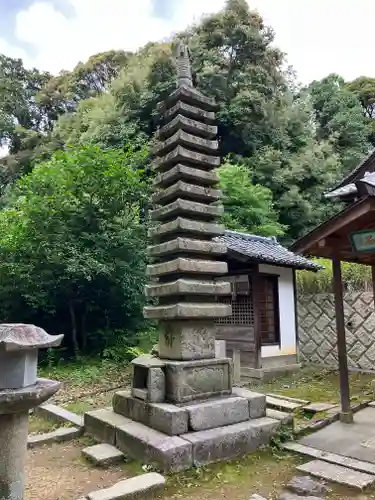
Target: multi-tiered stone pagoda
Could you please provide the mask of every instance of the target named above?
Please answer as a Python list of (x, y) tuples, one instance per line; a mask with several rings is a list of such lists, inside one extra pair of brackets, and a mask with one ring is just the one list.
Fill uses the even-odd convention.
[(162, 125), (156, 134), (154, 151), (155, 191), (152, 200), (154, 207), (151, 216), (155, 224), (148, 234), (153, 241), (148, 253), (154, 262), (146, 269), (151, 281), (146, 287), (145, 293), (148, 297), (157, 299), (157, 304), (145, 308), (145, 317), (159, 321), (158, 356), (141, 356), (133, 361), (133, 377), (131, 390), (118, 392), (113, 398), (113, 410), (101, 410), (87, 413), (85, 417), (86, 431), (99, 439), (113, 444), (126, 454), (166, 470), (178, 470), (247, 453), (268, 442), (269, 436), (278, 426), (278, 422), (265, 417), (265, 396), (244, 389), (232, 388), (232, 359), (215, 357), (215, 319), (231, 315), (231, 307), (216, 300), (220, 296), (231, 295), (230, 283), (226, 279), (225, 245), (212, 240), (225, 231), (216, 221), (223, 211), (216, 169), (220, 164), (215, 117), (216, 103), (193, 88), (188, 49), (183, 43), (178, 46), (177, 63), (178, 74), (177, 89), (158, 107), (162, 120)]

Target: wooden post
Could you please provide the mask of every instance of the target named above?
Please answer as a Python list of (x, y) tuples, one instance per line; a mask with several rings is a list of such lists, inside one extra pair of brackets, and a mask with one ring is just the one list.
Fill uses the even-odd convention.
[(252, 285), (252, 296), (254, 316), (254, 330), (255, 352), (255, 368), (259, 370), (262, 366), (261, 347), (262, 342), (261, 339), (261, 332), (260, 309), (260, 297), (261, 293), (260, 288), (260, 282), (259, 265), (256, 265), (251, 275)]
[(336, 256), (332, 257), (333, 281), (333, 285), (335, 304), (336, 325), (337, 333), (337, 345), (339, 368), (340, 385), (341, 407), (340, 421), (348, 424), (353, 422), (353, 414), (350, 405), (350, 400), (349, 377), (347, 360), (346, 337), (343, 298), (343, 293), (341, 269), (341, 264), (340, 259)]

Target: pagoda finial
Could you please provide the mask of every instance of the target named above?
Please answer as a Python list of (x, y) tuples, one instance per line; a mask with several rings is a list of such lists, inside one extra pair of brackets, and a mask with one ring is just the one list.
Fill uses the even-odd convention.
[(176, 60), (177, 66), (177, 86), (180, 87), (185, 86), (189, 87), (193, 87), (192, 74), (190, 60), (189, 55), (189, 49), (187, 45), (183, 41), (179, 41), (177, 48)]

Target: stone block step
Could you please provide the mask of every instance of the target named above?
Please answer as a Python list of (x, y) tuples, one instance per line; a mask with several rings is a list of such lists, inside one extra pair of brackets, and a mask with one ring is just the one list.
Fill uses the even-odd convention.
[(83, 415), (79, 415), (59, 406), (52, 404), (44, 404), (34, 409), (34, 413), (38, 416), (52, 420), (65, 423), (67, 422), (77, 427), (83, 427), (84, 423)]
[(83, 429), (82, 427), (71, 427), (67, 428), (60, 428), (54, 431), (48, 433), (32, 435), (28, 437), (28, 441), (27, 444), (28, 448), (33, 448), (56, 442), (63, 442), (75, 439), (82, 435)]
[(222, 398), (195, 403), (183, 407), (189, 413), (189, 428), (195, 431), (200, 431), (234, 424), (250, 420), (249, 419), (249, 404), (247, 399), (240, 397), (226, 397)]
[(319, 460), (313, 460), (296, 468), (300, 471), (325, 480), (359, 489), (361, 490), (375, 483), (375, 475), (357, 471), (338, 465)]
[(293, 415), (290, 413), (283, 412), (275, 409), (269, 408), (267, 408), (266, 412), (266, 416), (280, 421), (282, 425), (292, 425), (293, 423)]
[(180, 436), (185, 440), (192, 444), (193, 460), (193, 465), (198, 466), (236, 457), (241, 456), (254, 451), (263, 445), (267, 445), (272, 434), (277, 430), (280, 425), (279, 421), (264, 417), (228, 426), (221, 427), (208, 430), (190, 433)]
[(104, 408), (102, 409), (86, 412), (84, 416), (84, 423), (85, 433), (93, 437), (99, 441), (107, 443), (115, 446), (116, 442), (116, 428), (128, 421), (123, 416), (116, 413), (110, 408)]
[(232, 395), (238, 396), (247, 399), (249, 404), (249, 419), (257, 419), (266, 416), (266, 399), (265, 395), (257, 393), (245, 388), (233, 387), (232, 391)]
[(291, 451), (315, 458), (326, 462), (345, 467), (357, 471), (375, 475), (375, 464), (340, 455), (319, 450), (315, 448), (303, 445), (296, 442), (288, 442), (283, 444), (283, 448), (289, 451)]
[(335, 405), (330, 403), (326, 403), (322, 402), (324, 403), (311, 403), (303, 407), (303, 410), (313, 413), (326, 412), (335, 408)]
[(155, 491), (162, 489), (165, 485), (165, 478), (157, 473), (153, 472), (151, 473), (143, 474), (132, 478), (126, 479), (117, 483), (111, 487), (89, 493), (86, 497), (87, 500), (121, 500), (147, 497), (145, 498), (150, 498)]
[(107, 466), (115, 464), (122, 461), (124, 457), (123, 453), (112, 445), (105, 443), (99, 444), (87, 447), (82, 450), (82, 455), (96, 465), (101, 466)]
[(310, 401), (292, 397), (284, 395), (272, 393), (267, 393), (266, 396), (267, 396), (288, 401), (299, 404), (303, 405), (307, 405), (311, 402)]
[(276, 409), (287, 412), (292, 412), (299, 409), (303, 407), (300, 403), (296, 403), (289, 401), (272, 397), (268, 396), (266, 396), (266, 400), (267, 406), (271, 408)]

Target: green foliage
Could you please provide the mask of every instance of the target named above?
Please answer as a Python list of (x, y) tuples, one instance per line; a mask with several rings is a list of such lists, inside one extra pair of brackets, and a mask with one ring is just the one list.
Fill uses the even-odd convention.
[(132, 331), (141, 320), (145, 258), (145, 224), (141, 222), (143, 202), (147, 199), (148, 187), (143, 180), (142, 168), (147, 160), (148, 151), (104, 151), (95, 146), (87, 146), (55, 154), (50, 161), (36, 167), (31, 174), (22, 178), (9, 195), (7, 206), (0, 214), (0, 264), (2, 307), (2, 318), (12, 321), (29, 320), (36, 317), (39, 324), (52, 325), (67, 336), (66, 343), (74, 352), (90, 349), (99, 350), (108, 344), (108, 337), (94, 333), (104, 329), (107, 334), (119, 327)]
[(278, 223), (278, 216), (276, 211), (274, 210), (271, 191), (263, 186), (253, 184), (251, 178), (251, 173), (247, 168), (243, 166), (226, 163), (217, 171), (220, 177), (220, 186), (223, 192), (223, 202), (225, 211), (222, 217), (222, 222), (225, 226), (228, 229), (260, 235), (267, 236), (275, 236), (284, 234), (284, 227)]
[[(332, 264), (330, 260), (326, 259), (316, 259), (317, 263), (325, 268), (313, 274), (311, 271), (296, 271), (298, 290), (302, 293), (320, 293), (332, 292)], [(351, 291), (361, 291), (371, 289), (371, 284), (372, 280), (371, 275), (371, 267), (363, 265), (345, 262), (342, 262), (342, 274), (343, 284), (346, 290)]]

